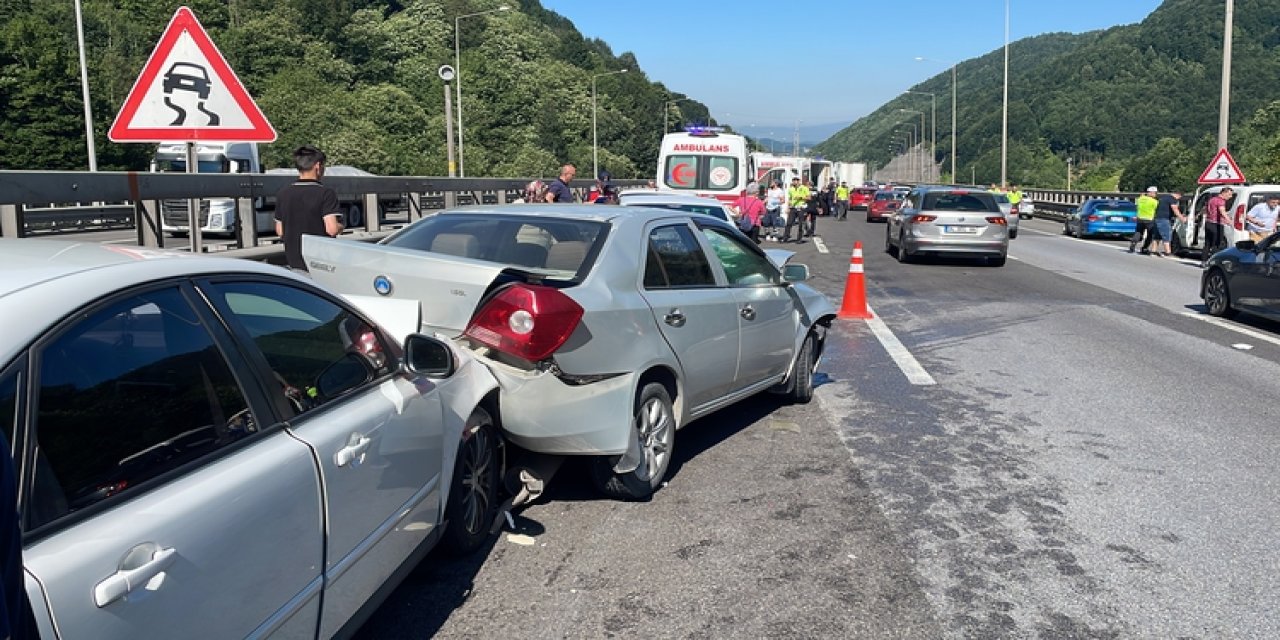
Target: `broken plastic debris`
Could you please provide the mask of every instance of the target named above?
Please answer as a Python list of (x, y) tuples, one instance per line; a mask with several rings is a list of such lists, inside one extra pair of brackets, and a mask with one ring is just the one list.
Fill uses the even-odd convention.
[(530, 546), (534, 545), (536, 541), (533, 537), (527, 535), (511, 533), (507, 535), (507, 540), (512, 543), (526, 546)]
[(1242, 343), (1237, 343), (1231, 345), (1234, 349), (1241, 350), (1250, 350), (1254, 347), (1248, 344)]

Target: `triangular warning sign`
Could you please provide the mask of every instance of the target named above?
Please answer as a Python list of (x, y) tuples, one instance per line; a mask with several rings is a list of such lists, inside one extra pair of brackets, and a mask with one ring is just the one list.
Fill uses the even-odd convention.
[(1197, 180), (1199, 184), (1240, 184), (1246, 181), (1242, 172), (1226, 148), (1222, 148)]
[(177, 10), (146, 63), (109, 131), (110, 140), (117, 142), (212, 141), (219, 142), (270, 142), (276, 140), (276, 133), (189, 8), (184, 5)]

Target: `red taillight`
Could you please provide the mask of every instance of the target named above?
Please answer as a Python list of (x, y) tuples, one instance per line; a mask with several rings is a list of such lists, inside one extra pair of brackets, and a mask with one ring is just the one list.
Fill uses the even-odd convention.
[(1086, 219), (1087, 221), (1092, 222), (1096, 222), (1101, 220), (1102, 218), (1100, 216), (1096, 215), (1089, 215)]
[(916, 224), (920, 223), (931, 222), (937, 219), (937, 216), (927, 215), (916, 215), (911, 218), (911, 222)]
[(1242, 203), (1236, 209), (1234, 221), (1234, 228), (1241, 231), (1244, 229), (1245, 207)]
[(515, 284), (501, 291), (485, 304), (472, 319), (464, 333), (478, 342), (503, 352), (531, 361), (539, 361), (549, 356), (562, 346), (576, 328), (584, 312), (581, 306), (557, 289), (541, 285)]
[(993, 216), (985, 218), (988, 223), (999, 225), (1007, 225), (1007, 219), (1003, 216)]

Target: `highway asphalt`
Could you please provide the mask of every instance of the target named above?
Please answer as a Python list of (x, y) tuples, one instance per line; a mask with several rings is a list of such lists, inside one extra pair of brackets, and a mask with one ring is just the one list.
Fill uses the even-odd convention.
[[(1211, 323), (1201, 316), (1196, 262), (1127, 254), (1124, 241), (1080, 241), (1060, 235), (1060, 223), (1024, 220), (1005, 268), (953, 259), (901, 265), (883, 252), (884, 225), (865, 223), (856, 212), (846, 222), (819, 219), (821, 244), (791, 245), (814, 272), (812, 283), (839, 303), (854, 240), (864, 241), (869, 304), (903, 349), (888, 347), (865, 320), (841, 320), (831, 334), (814, 403), (787, 406), (766, 395), (747, 401), (680, 430), (668, 483), (647, 503), (618, 503), (595, 496), (581, 462), (571, 462), (556, 476), (547, 495), (520, 513), (518, 537), (506, 531), (476, 556), (459, 560), (431, 554), (363, 628), (358, 637), (699, 638), (1247, 638), (1280, 637), (1278, 543), (1276, 399), (1280, 377), (1280, 324), (1249, 320)], [(936, 385), (913, 384), (899, 362), (916, 362)]]

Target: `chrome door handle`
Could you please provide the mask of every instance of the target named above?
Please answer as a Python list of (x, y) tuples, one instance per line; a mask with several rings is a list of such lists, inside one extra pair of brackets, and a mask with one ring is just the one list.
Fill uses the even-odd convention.
[(335, 455), (335, 464), (339, 467), (345, 466), (362, 458), (369, 448), (371, 444), (371, 439), (358, 434), (352, 434), (349, 440), (349, 444), (345, 447), (337, 451)]
[(176, 558), (176, 550), (172, 548), (156, 550), (151, 556), (151, 560), (134, 569), (122, 569), (95, 585), (94, 592), (94, 600), (97, 607), (103, 607), (122, 598), (131, 592), (146, 585), (170, 566)]
[(740, 314), (743, 319), (750, 321), (754, 320), (756, 316), (756, 312), (750, 305), (746, 305), (740, 310)]
[(685, 315), (677, 308), (674, 308), (664, 316), (664, 322), (673, 327), (680, 327), (684, 325), (686, 321)]

